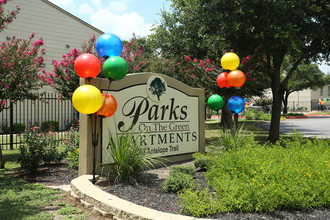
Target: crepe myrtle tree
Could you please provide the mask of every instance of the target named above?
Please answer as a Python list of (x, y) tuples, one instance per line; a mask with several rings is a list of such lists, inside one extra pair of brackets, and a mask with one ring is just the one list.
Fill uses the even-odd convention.
[(39, 96), (38, 90), (45, 84), (41, 81), (42, 75), (42, 70), (41, 68), (44, 64), (45, 49), (41, 47), (44, 45), (42, 38), (34, 41), (35, 33), (32, 33), (28, 40), (12, 36), (10, 40), (6, 42), (2, 42), (0, 46), (0, 95), (1, 99), (0, 112), (4, 109), (7, 104), (6, 101), (9, 100), (13, 103), (24, 99), (37, 99)]
[[(17, 6), (15, 7), (17, 8), (7, 12), (6, 14), (3, 5), (7, 4), (7, 0), (0, 0), (0, 32), (7, 28), (8, 24), (12, 23), (13, 21), (16, 17), (19, 12), (20, 9), (19, 6)], [(6, 104), (6, 102), (3, 97), (1, 91), (2, 91), (0, 88), (0, 112), (5, 108)], [(2, 150), (0, 146), (0, 169), (4, 168), (4, 162), (2, 154)], [(3, 75), (1, 75), (2, 73), (0, 75), (0, 82)]]
[[(12, 36), (9, 41), (1, 43), (0, 48), (0, 112), (9, 106), (7, 102), (8, 100), (12, 103), (28, 98), (29, 99), (34, 99), (38, 98), (38, 94), (37, 90), (41, 88), (43, 84), (40, 75), (41, 71), (40, 67), (44, 64), (44, 57), (45, 51), (42, 47), (44, 43), (41, 38), (35, 41), (35, 33), (34, 33), (26, 40)], [(0, 31), (3, 31), (16, 17), (20, 9), (18, 6), (13, 10), (5, 14), (3, 6), (8, 1), (0, 0)], [(0, 147), (0, 169), (4, 168), (4, 161), (2, 155), (2, 150)]]
[[(262, 64), (264, 58), (254, 55), (250, 55), (241, 58), (241, 63), (237, 69), (242, 70), (245, 74), (246, 80), (243, 86), (239, 88), (229, 87), (231, 88), (220, 88), (217, 84), (216, 80), (219, 74), (223, 72), (230, 72), (223, 69), (217, 60), (191, 58), (189, 55), (185, 55), (182, 59), (176, 62), (172, 60), (165, 59), (157, 70), (161, 73), (168, 75), (190, 86), (200, 88), (204, 88), (205, 90), (206, 99), (213, 94), (218, 94), (225, 100), (225, 104), (221, 112), (222, 115), (221, 120), (221, 126), (228, 128), (232, 128), (233, 126), (232, 114), (227, 107), (226, 102), (231, 96), (236, 95), (243, 97), (262, 96), (266, 88), (270, 88), (270, 83), (266, 76), (259, 71), (259, 69)], [(223, 51), (225, 54), (227, 51)]]
[[(83, 42), (81, 49), (75, 48), (66, 54), (62, 55), (62, 61), (52, 60), (53, 71), (49, 73), (45, 71), (43, 73), (43, 81), (50, 85), (59, 93), (58, 100), (71, 100), (73, 92), (79, 87), (79, 77), (76, 73), (74, 68), (74, 64), (76, 60), (81, 54), (85, 53), (89, 53), (94, 55), (98, 57), (102, 66), (105, 60), (98, 55), (95, 48), (96, 42), (97, 40), (94, 34), (88, 42)], [(137, 37), (133, 34), (132, 38), (128, 41), (123, 41), (123, 51), (120, 56), (127, 61), (128, 69), (128, 73), (132, 73), (139, 72), (143, 71), (148, 64), (148, 60), (144, 58), (143, 51), (140, 45), (137, 45)], [(97, 77), (105, 78), (101, 68), (101, 71)]]

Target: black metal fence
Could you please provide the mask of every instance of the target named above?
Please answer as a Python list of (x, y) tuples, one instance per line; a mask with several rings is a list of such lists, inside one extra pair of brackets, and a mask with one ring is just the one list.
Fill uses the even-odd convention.
[(8, 100), (6, 102), (6, 107), (0, 114), (0, 146), (3, 149), (12, 149), (17, 147), (22, 144), (20, 133), (35, 126), (45, 130), (47, 126), (52, 125), (57, 132), (58, 139), (60, 140), (65, 135), (63, 131), (68, 130), (77, 119), (77, 114), (72, 105), (71, 100), (59, 100), (57, 94), (53, 93), (48, 93), (39, 100), (24, 100), (19, 102), (13, 103)]

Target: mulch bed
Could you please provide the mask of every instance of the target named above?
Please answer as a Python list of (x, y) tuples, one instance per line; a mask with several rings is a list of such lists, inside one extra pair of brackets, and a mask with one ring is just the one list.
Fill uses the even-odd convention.
[(37, 173), (35, 174), (29, 174), (26, 172), (22, 170), (18, 169), (14, 172), (10, 174), (9, 175), (9, 176), (26, 180), (27, 182), (34, 183), (40, 183), (47, 186), (49, 186), (70, 185), (71, 181), (72, 180), (77, 177), (78, 177), (78, 172), (76, 169), (70, 168), (68, 166), (68, 162), (66, 161), (61, 162), (63, 163), (56, 164), (44, 165), (39, 168)]
[[(162, 191), (162, 184), (165, 178), (158, 178), (158, 175), (154, 173), (144, 173), (136, 184), (129, 185), (119, 184), (113, 184), (113, 182), (107, 181), (98, 181), (97, 184), (101, 189), (114, 195), (139, 205), (165, 212), (184, 215), (180, 210), (177, 204), (178, 198), (177, 194), (173, 193), (166, 193)], [(71, 180), (78, 176), (77, 170), (69, 168), (66, 161), (60, 164), (44, 166), (40, 168), (38, 173), (34, 175), (29, 175), (25, 172), (19, 170), (9, 175), (14, 177), (21, 178), (32, 183), (40, 183), (49, 186), (67, 185), (70, 184)], [(258, 214), (260, 213), (232, 213), (218, 214), (213, 216), (209, 216), (208, 218), (229, 220), (248, 219), (293, 219), (291, 220), (298, 219), (314, 219), (323, 220), (330, 219), (330, 208), (325, 208), (313, 209), (305, 211), (293, 211), (281, 210), (270, 213)], [(206, 182), (203, 172), (197, 172), (196, 176), (196, 180), (203, 184)]]

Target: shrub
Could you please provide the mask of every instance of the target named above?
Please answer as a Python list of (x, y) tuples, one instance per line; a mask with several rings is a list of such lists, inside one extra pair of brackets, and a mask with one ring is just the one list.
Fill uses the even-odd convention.
[[(26, 127), (26, 125), (21, 123), (14, 123), (13, 126), (13, 133), (20, 133), (24, 131)], [(10, 132), (10, 127), (6, 121), (2, 123), (1, 127), (2, 133), (7, 134), (11, 133)]]
[(228, 151), (217, 155), (211, 156), (212, 166), (206, 173), (205, 176), (210, 186), (214, 191), (202, 190), (198, 188), (191, 188), (184, 190), (180, 193), (180, 205), (185, 211), (194, 216), (209, 215), (221, 212), (271, 212), (277, 209), (300, 210), (305, 210), (316, 207), (326, 207), (330, 205), (329, 182), (330, 177), (328, 153), (330, 145), (329, 140), (315, 139), (306, 139), (297, 134), (291, 139), (282, 140), (273, 145), (251, 145), (250, 147), (240, 148), (235, 151)]
[(180, 173), (189, 174), (187, 175), (195, 176), (196, 172), (196, 169), (192, 166), (174, 166), (170, 172), (170, 175), (176, 173)]
[(79, 127), (79, 120), (75, 119), (71, 119), (73, 120), (69, 120), (65, 122), (65, 130), (68, 130), (73, 128), (74, 129), (80, 128)]
[(65, 136), (62, 140), (63, 145), (65, 145), (65, 151), (66, 153), (75, 151), (75, 149), (79, 148), (79, 135), (78, 128), (71, 127), (68, 131), (65, 132)]
[(242, 127), (240, 127), (240, 128), (235, 131), (234, 131), (227, 129), (220, 130), (219, 149), (219, 151), (223, 151), (240, 148), (247, 146), (254, 142), (254, 137), (252, 133), (250, 134)]
[(263, 111), (259, 110), (255, 110), (254, 112), (254, 116), (255, 120), (261, 120), (261, 116), (262, 118), (265, 113)]
[(20, 154), (18, 158), (18, 162), (24, 170), (30, 173), (35, 173), (42, 163), (48, 164), (51, 163), (57, 163), (61, 161), (64, 157), (63, 152), (59, 152), (56, 148), (56, 135), (52, 132), (48, 132), (46, 133), (38, 131), (39, 127), (33, 127), (33, 128), (25, 130), (22, 135), (24, 143), (24, 145), (20, 146), (19, 151), (20, 149)]
[(72, 168), (78, 168), (79, 160), (79, 135), (78, 128), (72, 127), (67, 131), (65, 133), (65, 138), (61, 140), (65, 148), (64, 151), (67, 156), (66, 157), (67, 160), (69, 160), (69, 167)]
[(77, 169), (79, 165), (79, 148), (76, 148), (74, 151), (68, 152), (66, 159), (69, 160), (69, 166), (70, 168), (74, 168)]
[(247, 109), (244, 114), (247, 121), (248, 120), (253, 120), (254, 118), (254, 111), (251, 109)]
[(271, 119), (271, 115), (267, 114), (263, 114), (260, 118), (260, 120), (270, 121)]
[(21, 123), (14, 123), (13, 126), (13, 132), (16, 133), (20, 133), (24, 131), (26, 127), (26, 125)]
[(199, 168), (202, 170), (206, 170), (211, 164), (210, 163), (209, 157), (207, 155), (199, 153), (195, 153), (193, 156), (195, 160), (194, 161), (194, 165), (196, 169)]
[(59, 131), (59, 122), (57, 121), (46, 121), (42, 122), (42, 130), (43, 132), (50, 131)]
[(153, 168), (158, 165), (165, 165), (160, 160), (159, 155), (148, 154), (143, 144), (144, 138), (142, 134), (133, 135), (133, 130), (128, 131), (119, 133), (115, 138), (111, 136), (109, 142), (110, 152), (114, 162), (110, 167), (116, 176), (116, 181), (124, 182), (127, 183), (131, 182), (135, 182), (139, 173), (146, 169)]
[(163, 184), (163, 190), (166, 192), (178, 192), (178, 191), (192, 187), (193, 187), (194, 183), (193, 176), (191, 176), (191, 175), (179, 172), (173, 172), (167, 177)]

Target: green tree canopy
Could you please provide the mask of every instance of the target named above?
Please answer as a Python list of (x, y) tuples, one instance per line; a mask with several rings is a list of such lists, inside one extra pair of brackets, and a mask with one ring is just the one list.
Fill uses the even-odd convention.
[[(172, 12), (162, 12), (162, 20), (160, 25), (155, 28), (155, 33), (153, 37), (157, 39), (158, 45), (165, 55), (174, 54), (191, 53), (199, 56), (212, 53), (217, 57), (221, 48), (232, 49), (240, 52), (240, 58), (250, 54), (264, 59), (259, 67), (259, 71), (270, 78), (273, 98), (271, 126), (268, 139), (273, 142), (279, 139), (280, 116), (284, 92), (289, 80), (300, 63), (325, 60), (329, 61), (330, 33), (330, 17), (329, 0), (311, 0), (307, 1), (295, 0), (238, 0), (234, 1), (230, 0), (172, 0)], [(281, 68), (286, 55), (291, 55), (293, 61), (291, 67), (286, 73), (281, 73)]]
[(307, 89), (316, 89), (324, 86), (329, 83), (326, 75), (319, 69), (317, 64), (302, 64), (297, 67), (297, 68), (290, 79), (289, 80), (287, 86), (284, 90), (283, 105), (284, 105), (283, 112), (284, 114), (287, 113), (288, 98), (290, 94), (297, 91), (301, 91)]

